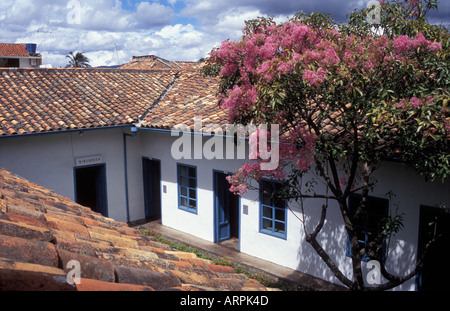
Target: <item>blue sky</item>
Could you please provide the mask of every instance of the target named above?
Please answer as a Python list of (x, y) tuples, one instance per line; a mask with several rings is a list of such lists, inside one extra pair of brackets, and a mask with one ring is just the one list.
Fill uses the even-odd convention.
[[(89, 57), (93, 66), (116, 65), (130, 61), (132, 56), (153, 54), (171, 60), (183, 60), (194, 61), (206, 56), (211, 49), (227, 39), (235, 40), (239, 39), (245, 20), (253, 19), (259, 16), (271, 15), (278, 21), (283, 21), (300, 10), (307, 12), (318, 11), (330, 13), (335, 20), (344, 21), (346, 14), (356, 8), (360, 9), (367, 5), (368, 0), (180, 0), (0, 0), (0, 42), (23, 43), (38, 43), (38, 52), (43, 54), (45, 63), (56, 67), (65, 66), (67, 62), (65, 55), (72, 51), (82, 51)], [(450, 0), (440, 0), (440, 10), (430, 15), (430, 22), (449, 24), (450, 14)], [(75, 8), (80, 22), (71, 22)]]
[[(156, 1), (159, 3), (166, 6), (171, 6), (176, 12), (180, 12), (182, 9), (186, 7), (186, 4), (182, 1), (172, 1), (163, 0), (159, 1)], [(123, 1), (122, 2), (123, 8), (127, 10), (136, 10), (136, 8), (140, 2), (143, 2), (140, 0), (125, 0)]]
[[(164, 6), (171, 7), (177, 16), (175, 18), (172, 23), (173, 24), (185, 24), (189, 23), (193, 24), (197, 24), (197, 19), (184, 16), (179, 15), (185, 7), (186, 9), (186, 3), (182, 1), (169, 1), (163, 0), (165, 1), (156, 1), (159, 3)], [(127, 10), (132, 11), (136, 11), (138, 5), (143, 1), (139, 0), (124, 0), (122, 3), (124, 9)]]

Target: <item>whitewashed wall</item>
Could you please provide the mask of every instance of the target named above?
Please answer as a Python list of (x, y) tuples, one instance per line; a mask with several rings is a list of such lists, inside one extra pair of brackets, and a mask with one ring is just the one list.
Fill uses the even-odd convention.
[[(143, 187), (142, 158), (147, 157), (161, 160), (161, 186), (166, 186), (167, 192), (162, 194), (162, 224), (209, 241), (214, 241), (214, 221), (213, 170), (232, 172), (241, 167), (245, 160), (175, 160), (170, 153), (172, 143), (179, 137), (172, 137), (167, 133), (161, 133), (141, 131), (134, 137), (127, 137), (128, 202), (131, 221), (145, 218)], [(128, 129), (111, 129), (107, 130), (85, 131), (81, 137), (79, 132), (5, 139), (0, 139), (0, 166), (69, 198), (74, 199), (74, 158), (102, 154), (106, 166), (109, 217), (121, 221), (127, 221), (123, 143), (123, 135)], [(386, 162), (376, 174), (380, 184), (371, 195), (384, 198), (387, 192), (392, 191), (396, 196), (390, 203), (392, 210), (398, 205), (398, 213), (405, 213), (404, 228), (390, 244), (390, 253), (388, 259), (388, 268), (392, 273), (406, 274), (416, 261), (420, 205), (434, 206), (443, 203), (450, 207), (450, 183), (443, 184), (439, 182), (427, 183), (410, 169), (403, 167), (399, 163)], [(240, 248), (242, 252), (334, 282), (339, 283), (309, 244), (305, 242), (302, 224), (294, 215), (301, 217), (297, 203), (290, 204), (292, 211), (287, 212), (287, 239), (282, 239), (259, 232), (259, 200), (257, 191), (251, 191), (241, 198), (240, 217)], [(330, 256), (350, 278), (352, 274), (350, 259), (345, 255), (346, 235), (337, 205), (330, 202), (326, 223), (319, 237), (321, 243)], [(198, 213), (194, 214), (178, 209), (177, 163), (197, 166), (198, 198)], [(322, 200), (309, 199), (304, 202), (308, 224), (308, 231), (312, 229), (319, 219)], [(414, 279), (401, 286), (397, 290), (415, 290)], [(248, 206), (248, 214), (243, 213), (243, 205)]]
[(44, 135), (35, 135), (31, 136), (0, 139), (0, 167), (7, 169), (31, 181), (55, 191), (57, 193), (74, 200), (75, 195), (74, 176), (75, 158), (97, 155), (102, 155), (106, 168), (108, 212), (108, 216), (119, 221), (126, 221), (124, 171), (123, 148), (123, 129), (109, 129), (107, 130), (83, 131), (81, 136), (78, 132)]
[[(162, 221), (164, 225), (186, 232), (209, 241), (214, 241), (214, 226), (212, 176), (213, 169), (232, 172), (243, 165), (243, 160), (174, 160), (167, 152), (175, 139), (166, 134), (158, 133), (146, 133), (142, 141), (143, 155), (161, 160), (162, 170), (162, 185), (167, 186), (167, 193), (162, 194)], [(396, 196), (389, 202), (392, 213), (405, 213), (404, 228), (391, 242), (387, 266), (388, 270), (401, 275), (409, 272), (416, 262), (420, 205), (434, 206), (443, 203), (450, 207), (450, 183), (442, 184), (441, 182), (427, 183), (410, 169), (393, 162), (386, 162), (377, 172), (376, 177), (380, 183), (370, 195), (385, 198), (388, 192), (392, 191)], [(251, 191), (241, 199), (240, 218), (240, 248), (242, 252), (340, 284), (306, 240), (302, 224), (298, 219), (301, 215), (298, 203), (291, 203), (287, 218), (287, 239), (282, 239), (259, 232), (259, 200), (257, 191)], [(347, 237), (337, 204), (330, 200), (326, 223), (319, 237), (321, 244), (346, 275), (352, 277), (351, 259), (345, 254)], [(197, 167), (198, 181), (198, 214), (194, 214), (178, 209), (176, 171), (176, 163), (190, 164)], [(312, 231), (320, 216), (320, 210), (324, 200), (309, 199), (304, 201), (307, 219), (307, 230)], [(415, 290), (414, 278), (396, 289), (401, 290)], [(248, 214), (243, 214), (243, 205), (248, 205)], [(364, 262), (363, 268), (365, 276), (369, 271)], [(316, 189), (320, 193), (320, 184)]]
[(36, 65), (32, 65), (32, 59), (30, 58), (20, 58), (20, 68), (28, 68), (39, 67), (40, 63), (40, 60), (36, 59), (33, 63)]
[[(404, 228), (391, 240), (386, 268), (393, 274), (404, 275), (408, 274), (414, 266), (417, 260), (417, 246), (419, 234), (419, 213), (421, 205), (430, 206), (437, 206), (443, 203), (450, 207), (450, 183), (432, 182), (426, 182), (411, 169), (405, 167), (398, 163), (385, 162), (376, 174), (379, 184), (370, 195), (382, 198), (387, 198), (386, 194), (391, 191), (396, 195), (390, 201), (390, 210), (394, 215), (404, 213)], [(297, 217), (302, 217), (298, 203), (290, 203), (292, 211), (288, 211), (287, 239), (285, 240), (259, 233), (259, 214), (258, 203), (255, 199), (250, 210), (249, 217), (242, 217), (241, 228), (242, 232), (241, 247), (242, 251), (278, 264), (310, 274), (335, 283), (340, 284), (312, 247), (305, 240), (305, 234), (301, 223)], [(335, 202), (330, 201), (327, 216), (327, 220), (318, 238), (322, 246), (348, 278), (352, 277), (351, 259), (346, 256), (346, 245), (347, 237), (338, 206)], [(306, 199), (304, 203), (308, 232), (310, 233), (319, 220), (321, 207), (325, 200), (319, 199)], [(410, 280), (394, 290), (415, 290), (415, 277)], [(363, 273), (364, 277), (372, 269), (367, 269), (367, 264), (363, 262)], [(320, 193), (320, 187), (316, 187), (317, 193)], [(253, 194), (253, 198), (257, 198), (257, 194)], [(382, 282), (386, 281), (381, 277)]]
[[(161, 161), (161, 177), (162, 181), (161, 186), (166, 186), (168, 193), (162, 193), (162, 221), (163, 225), (183, 231), (211, 242), (214, 241), (214, 211), (213, 188), (213, 170), (222, 171), (232, 173), (237, 169), (242, 166), (244, 160), (206, 160), (184, 159), (176, 160), (171, 156), (170, 152), (172, 144), (178, 137), (171, 137), (170, 134), (164, 133), (145, 132), (140, 134), (142, 141), (142, 156), (156, 159)], [(191, 165), (197, 167), (197, 214), (178, 209), (177, 165), (177, 163)]]

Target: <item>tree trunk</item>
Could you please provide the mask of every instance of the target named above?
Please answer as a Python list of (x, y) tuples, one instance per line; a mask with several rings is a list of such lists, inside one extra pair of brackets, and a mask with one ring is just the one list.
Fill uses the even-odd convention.
[(358, 291), (364, 290), (365, 287), (362, 272), (362, 265), (361, 267), (362, 257), (360, 253), (358, 238), (352, 222), (348, 213), (346, 198), (341, 198), (339, 204), (341, 212), (349, 239), (350, 243), (352, 263), (353, 279), (352, 285), (350, 289)]

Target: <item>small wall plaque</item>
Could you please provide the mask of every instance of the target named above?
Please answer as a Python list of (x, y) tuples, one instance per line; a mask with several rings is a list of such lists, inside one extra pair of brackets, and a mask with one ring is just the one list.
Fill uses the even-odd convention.
[(94, 155), (96, 156), (91, 156), (85, 157), (75, 158), (75, 166), (86, 166), (104, 163), (104, 160), (102, 155)]

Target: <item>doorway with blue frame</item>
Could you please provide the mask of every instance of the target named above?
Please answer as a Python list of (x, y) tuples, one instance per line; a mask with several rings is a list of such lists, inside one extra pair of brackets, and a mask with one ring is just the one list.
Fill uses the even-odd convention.
[(226, 178), (230, 174), (223, 172), (214, 170), (213, 173), (214, 208), (214, 231), (215, 235), (214, 240), (217, 243), (231, 240), (230, 245), (235, 248), (239, 249), (240, 219), (240, 201), (239, 196), (233, 194), (230, 190), (230, 185)]
[(145, 214), (145, 218), (152, 221), (161, 219), (161, 162), (158, 160), (147, 158), (143, 158), (143, 173), (144, 195)]

